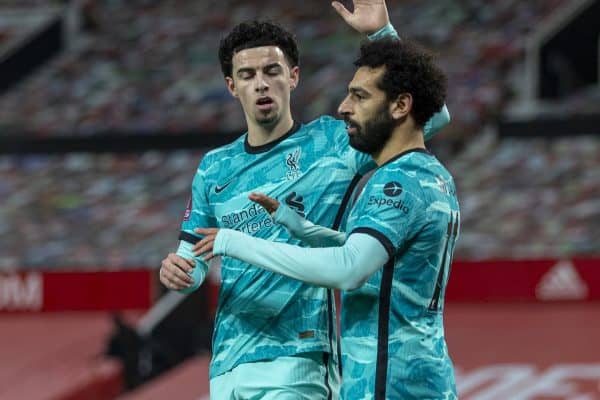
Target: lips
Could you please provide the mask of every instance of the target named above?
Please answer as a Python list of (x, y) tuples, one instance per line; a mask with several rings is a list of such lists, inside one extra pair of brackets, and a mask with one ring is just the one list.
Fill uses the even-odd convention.
[(256, 103), (257, 105), (268, 104), (273, 102), (273, 100), (269, 97), (266, 96), (259, 98)]
[(345, 120), (346, 124), (347, 133), (350, 135), (352, 135), (356, 134), (359, 130), (359, 125), (349, 120)]
[(270, 110), (274, 105), (274, 100), (269, 97), (260, 97), (256, 102), (256, 104), (260, 111), (261, 110)]

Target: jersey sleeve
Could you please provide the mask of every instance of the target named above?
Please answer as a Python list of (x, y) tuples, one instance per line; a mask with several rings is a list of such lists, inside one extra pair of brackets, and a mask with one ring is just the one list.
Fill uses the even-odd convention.
[(379, 171), (370, 178), (348, 218), (347, 230), (348, 234), (361, 233), (369, 234), (378, 240), (386, 249), (390, 258), (394, 257), (397, 251), (405, 245), (417, 232), (424, 216), (423, 209), (423, 202), (419, 197), (419, 185), (401, 172), (391, 174)]
[(191, 243), (181, 240), (176, 254), (184, 258), (189, 259), (193, 259), (195, 262), (195, 268), (187, 274), (193, 279), (192, 285), (190, 287), (179, 290), (180, 293), (188, 294), (198, 289), (203, 282), (206, 277), (208, 270), (208, 264), (200, 257), (195, 256), (193, 253), (193, 246)]
[(338, 246), (343, 245), (346, 240), (345, 233), (314, 224), (299, 215), (289, 207), (281, 203), (277, 210), (272, 216), (275, 222), (285, 226), (292, 236), (313, 247), (319, 247)]
[(270, 271), (312, 284), (316, 285), (345, 290), (352, 290), (361, 286), (375, 271), (383, 266), (388, 259), (388, 254), (383, 246), (379, 242), (368, 235), (358, 234), (351, 235), (342, 246), (318, 248), (305, 248), (286, 243), (271, 242), (263, 239), (252, 237), (244, 233), (228, 229), (220, 229), (214, 242), (213, 253), (217, 255), (224, 255), (238, 259)]
[(199, 236), (193, 230), (200, 227), (216, 227), (216, 220), (210, 207), (208, 195), (209, 188), (206, 182), (206, 159), (203, 159), (194, 177), (192, 185), (192, 193), (182, 221), (179, 239), (189, 243), (194, 244), (199, 240)]
[(387, 25), (383, 27), (379, 30), (371, 34), (367, 35), (368, 39), (371, 41), (382, 39), (387, 37), (391, 37), (395, 38), (400, 39), (400, 38), (396, 30), (391, 23), (388, 23)]
[(445, 103), (441, 110), (432, 116), (425, 124), (423, 129), (424, 137), (425, 141), (429, 140), (437, 134), (439, 130), (446, 126), (451, 120), (449, 111)]

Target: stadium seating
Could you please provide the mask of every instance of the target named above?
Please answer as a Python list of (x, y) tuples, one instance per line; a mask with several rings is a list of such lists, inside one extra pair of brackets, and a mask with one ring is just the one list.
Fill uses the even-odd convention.
[[(74, 46), (0, 98), (0, 135), (30, 134), (37, 137), (88, 136), (108, 132), (133, 134), (238, 131), (245, 129), (241, 109), (225, 90), (216, 55), (218, 39), (236, 22), (257, 17), (270, 17), (290, 27), (297, 35), (301, 46), (303, 79), (294, 96), (296, 118), (306, 120), (325, 111), (333, 113), (351, 75), (358, 35), (353, 34), (329, 7), (329, 2), (310, 0), (302, 7), (283, 6), (274, 0), (264, 2), (229, 0), (218, 2), (160, 1), (81, 1), (81, 32)], [(499, 116), (513, 93), (515, 69), (522, 56), (523, 39), (536, 23), (563, 4), (565, 0), (503, 1), (405, 0), (391, 10), (394, 23), (403, 36), (415, 38), (439, 52), (440, 62), (449, 75), (449, 105), (453, 120), (436, 147), (456, 179), (463, 208), (463, 234), (456, 251), (459, 258), (563, 256), (594, 253), (600, 225), (598, 213), (598, 138), (503, 140), (498, 142), (481, 133), (483, 125)], [(0, 193), (3, 199), (0, 223), (1, 268), (86, 266), (97, 267), (153, 265), (175, 245), (178, 226), (201, 150), (120, 155), (115, 154), (50, 156), (17, 155), (0, 157)], [(572, 110), (595, 112), (598, 90), (591, 89), (547, 110), (567, 116)], [(467, 143), (456, 155), (445, 144), (455, 138)], [(19, 7), (39, 5), (36, 0), (18, 2)], [(64, 253), (71, 255), (65, 265)]]
[[(296, 117), (305, 121), (324, 112), (334, 113), (345, 90), (345, 82), (351, 77), (358, 36), (353, 33), (324, 1), (306, 0), (301, 7), (284, 6), (281, 2), (228, 0), (217, 2), (191, 2), (170, 0), (161, 2), (143, 1), (82, 1), (81, 35), (74, 38), (72, 46), (49, 65), (0, 99), (0, 132), (4, 135), (28, 133), (36, 136), (100, 134), (107, 131), (142, 134), (153, 132), (165, 133), (230, 131), (244, 129), (244, 120), (239, 106), (226, 92), (216, 56), (219, 39), (234, 24), (246, 19), (269, 17), (285, 25), (297, 34), (301, 47), (302, 82), (294, 94)], [(565, 0), (505, 1), (405, 1), (392, 8), (392, 19), (403, 37), (416, 38), (439, 53), (440, 61), (449, 76), (449, 104), (453, 116), (452, 135), (460, 137), (478, 132), (482, 124), (497, 116), (513, 92), (514, 61), (522, 55), (524, 37), (542, 18), (562, 4)]]
[[(61, 268), (72, 266), (95, 268), (157, 266), (162, 257), (175, 248), (180, 224), (190, 190), (190, 183), (202, 153), (196, 151), (150, 152), (134, 155), (98, 154), (73, 154), (65, 156), (0, 156), (0, 197), (4, 200), (0, 212), (0, 269), (20, 267)], [(490, 136), (480, 135), (456, 156), (444, 161), (456, 179), (462, 208), (462, 231), (455, 257), (462, 259), (495, 258), (540, 258), (595, 254), (600, 230), (600, 138), (585, 136), (561, 139), (506, 139), (499, 141)]]
[(157, 266), (167, 249), (172, 250), (177, 243), (178, 228), (190, 191), (190, 183), (200, 158), (199, 152), (174, 152), (168, 153), (149, 152), (139, 155), (99, 155), (75, 154), (64, 156), (0, 156), (0, 196), (3, 200), (0, 210), (0, 235), (1, 269), (36, 267), (44, 268), (61, 267), (93, 268)]

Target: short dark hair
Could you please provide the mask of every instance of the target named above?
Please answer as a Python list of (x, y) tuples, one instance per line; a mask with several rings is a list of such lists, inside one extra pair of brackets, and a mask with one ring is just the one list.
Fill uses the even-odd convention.
[(232, 76), (233, 58), (238, 51), (250, 48), (265, 46), (277, 46), (282, 50), (291, 68), (299, 64), (299, 52), (295, 36), (276, 23), (269, 21), (248, 21), (239, 24), (225, 37), (220, 41), (219, 54), (219, 58), (223, 74), (227, 77)]
[(386, 93), (386, 98), (391, 101), (402, 93), (410, 93), (414, 99), (411, 113), (417, 125), (423, 127), (430, 118), (443, 107), (446, 98), (447, 82), (446, 76), (443, 72), (434, 62), (433, 56), (414, 43), (394, 38), (385, 38), (363, 43), (360, 49), (360, 54), (354, 65), (358, 67), (366, 66), (371, 68), (386, 67), (384, 74), (377, 86)]

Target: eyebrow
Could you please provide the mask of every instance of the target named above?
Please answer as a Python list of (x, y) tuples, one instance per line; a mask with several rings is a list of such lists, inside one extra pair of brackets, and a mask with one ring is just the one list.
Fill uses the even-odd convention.
[(370, 92), (369, 92), (362, 88), (353, 86), (350, 86), (348, 89), (349, 92), (353, 94), (359, 94), (365, 96), (370, 96)]
[[(238, 75), (242, 73), (249, 72), (253, 72), (257, 69), (256, 68), (250, 67), (240, 67), (236, 72)], [(282, 68), (281, 64), (277, 62), (266, 65), (260, 69), (267, 70), (275, 68)]]

